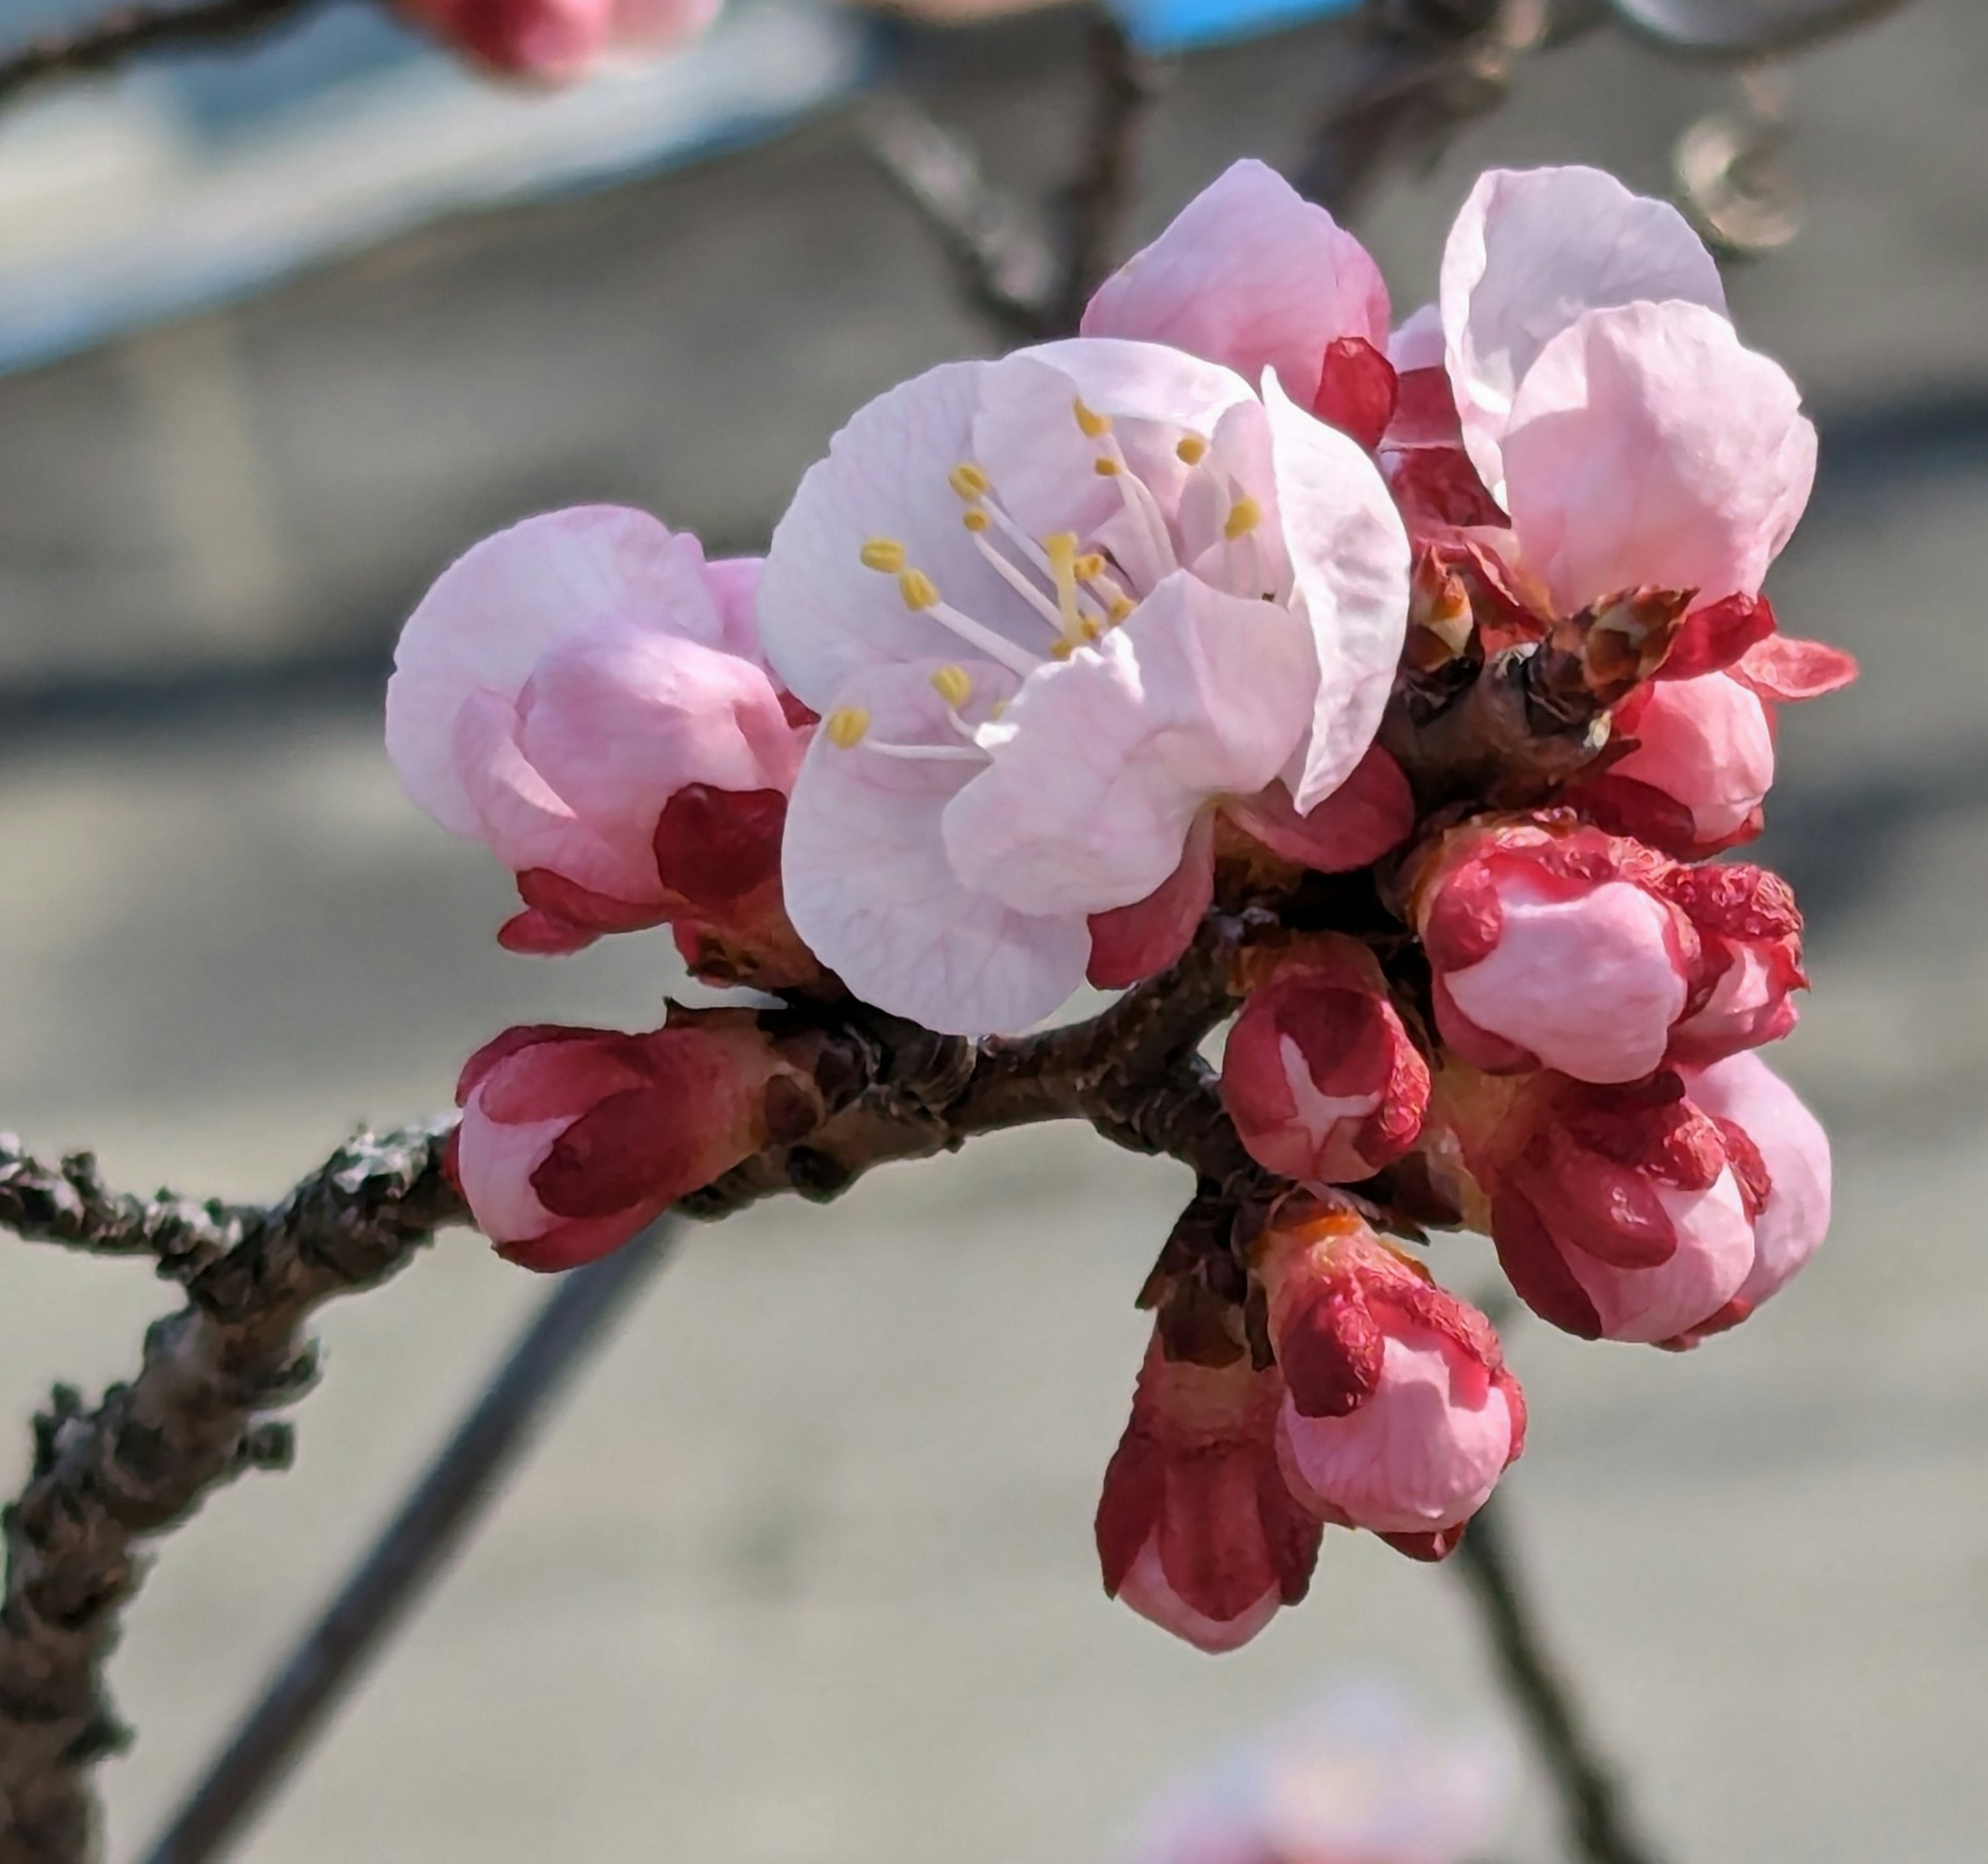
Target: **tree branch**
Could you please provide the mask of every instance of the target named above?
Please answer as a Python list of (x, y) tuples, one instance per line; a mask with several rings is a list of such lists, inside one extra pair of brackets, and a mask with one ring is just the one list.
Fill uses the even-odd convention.
[(42, 79), (111, 70), (140, 53), (159, 48), (201, 48), (259, 34), (300, 17), (325, 0), (198, 0), (185, 7), (136, 5), (123, 7), (74, 32), (47, 33), (0, 60), (0, 103)]
[(155, 1257), (161, 1274), (182, 1281), (197, 1275), (242, 1240), (241, 1215), (216, 1200), (198, 1205), (163, 1190), (150, 1200), (110, 1192), (101, 1183), (94, 1155), (85, 1151), (67, 1155), (52, 1167), (27, 1152), (13, 1135), (0, 1134), (0, 1225), (29, 1240), (52, 1241), (82, 1253), (114, 1256)]

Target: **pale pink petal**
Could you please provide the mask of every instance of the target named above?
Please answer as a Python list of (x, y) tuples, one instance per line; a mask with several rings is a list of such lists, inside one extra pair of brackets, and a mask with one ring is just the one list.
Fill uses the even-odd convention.
[(1446, 993), (1474, 1025), (1533, 1053), (1543, 1064), (1581, 1080), (1604, 1084), (1638, 1081), (1660, 1064), (1688, 994), (1686, 980), (1675, 953), (1674, 914), (1664, 903), (1628, 881), (1608, 881), (1571, 897), (1519, 872), (1506, 877), (1497, 891), (1502, 920), (1498, 945), (1479, 962), (1445, 973)]
[(1503, 503), (1506, 472), (1500, 447), (1520, 387), (1545, 347), (1586, 312), (1641, 302), (1676, 299), (1724, 313), (1725, 296), (1715, 262), (1682, 215), (1667, 202), (1635, 196), (1609, 174), (1577, 165), (1527, 171), (1493, 170), (1483, 175), (1460, 211), (1444, 249), (1439, 296), (1447, 360), (1469, 451), (1486, 485)]
[(411, 799), (445, 827), (468, 836), (479, 833), (478, 816), (456, 768), (453, 749), (456, 715), (472, 693), (489, 692), (507, 703), (516, 698), (539, 659), (554, 644), (607, 621), (644, 628), (715, 646), (722, 644), (719, 616), (705, 584), (702, 553), (694, 537), (674, 536), (647, 513), (613, 506), (587, 506), (530, 518), (474, 546), (438, 578), (402, 631), (386, 701), (387, 752)]
[(1297, 811), (1307, 814), (1350, 776), (1365, 755), (1378, 729), (1405, 639), (1408, 602), (1409, 547), (1400, 515), (1375, 465), (1355, 442), (1297, 408), (1271, 374), (1265, 379), (1280, 519), (1299, 603), (1309, 624), (1316, 670), (1309, 732), (1284, 774)]
[(1276, 605), (1226, 595), (1183, 572), (1163, 582), (1121, 628), (1031, 677), (986, 738), (994, 763), (963, 789), (945, 812), (945, 836), (954, 869), (967, 885), (1027, 912), (1090, 914), (1143, 900), (1175, 872), (1191, 824), (1204, 803), (1223, 793), (1246, 794), (1262, 788), (1287, 759), (1309, 709), (1310, 646), (1301, 625)]
[[(948, 862), (941, 823), (947, 806), (980, 767), (976, 763), (894, 758), (861, 743), (843, 749), (826, 730), (816, 733), (790, 797), (783, 849), (783, 882), (788, 913), (807, 946), (864, 1000), (942, 1032), (975, 1035), (1019, 1031), (1056, 1010), (1083, 982), (1090, 939), (1080, 913), (1042, 918), (1017, 912), (965, 885)], [(851, 680), (841, 702), (869, 712), (871, 734), (883, 743), (958, 743), (930, 680), (942, 661), (874, 667)], [(1003, 671), (983, 662), (969, 666), (979, 694), (991, 703), (1013, 686)]]
[(521, 751), (569, 808), (638, 863), (651, 846), (658, 814), (672, 793), (692, 783), (729, 791), (787, 790), (800, 752), (768, 676), (747, 661), (690, 642), (628, 629), (605, 629), (554, 648), (534, 674), (519, 704)]
[(610, 840), (581, 818), (525, 756), (516, 740), (519, 722), (516, 705), (488, 692), (473, 693), (457, 712), (451, 746), (455, 768), (471, 812), (471, 829), (513, 873), (549, 868), (586, 888), (617, 900), (639, 903), (660, 897), (654, 861), (622, 837)]
[(544, 1206), (531, 1182), (532, 1175), (573, 1120), (570, 1113), (529, 1123), (508, 1123), (484, 1117), (479, 1103), (472, 1098), (458, 1131), (455, 1155), (456, 1176), (478, 1228), (492, 1239), (505, 1243), (529, 1241), (556, 1226), (560, 1220)]
[(1191, 825), (1181, 859), (1173, 874), (1151, 894), (1129, 905), (1090, 917), (1092, 947), (1087, 976), (1094, 988), (1123, 989), (1172, 965), (1185, 951), (1213, 898), (1215, 811), (1204, 809)]
[(1262, 162), (1246, 159), (1236, 163), (1191, 201), (1157, 239), (1132, 258), (1097, 290), (1084, 315), (1084, 336), (1129, 337), (1171, 345), (1233, 369), (1253, 385), (1273, 366), (1294, 397), (1309, 408), (1318, 387), (1324, 348), (1337, 337), (1355, 337), (1386, 348), (1389, 299), (1378, 267), (1361, 243)]
[(1160, 1533), (1156, 1530), (1142, 1548), (1121, 1584), (1116, 1596), (1142, 1617), (1208, 1654), (1223, 1654), (1242, 1646), (1265, 1629), (1284, 1601), (1273, 1578), (1256, 1602), (1226, 1620), (1210, 1618), (1182, 1598), (1166, 1573), (1161, 1554)]
[(1440, 305), (1432, 303), (1421, 306), (1391, 333), (1386, 347), (1388, 358), (1399, 375), (1444, 366), (1445, 345)]
[(1725, 318), (1699, 306), (1670, 303), (1594, 312), (1570, 326), (1543, 348), (1520, 387), (1503, 438), (1506, 506), (1525, 564), (1564, 613), (1641, 585), (1695, 591), (1701, 604), (1755, 592), (1800, 517), (1814, 479), (1817, 441), (1793, 384), (1776, 363), (1744, 350)]
[(1772, 634), (1750, 647), (1732, 668), (1733, 675), (1761, 697), (1780, 702), (1800, 702), (1821, 697), (1844, 688), (1858, 677), (1858, 663), (1850, 653), (1818, 641)]
[(1756, 1054), (1743, 1053), (1685, 1076), (1692, 1099), (1706, 1113), (1741, 1128), (1760, 1152), (1770, 1180), (1768, 1197), (1755, 1223), (1756, 1251), (1753, 1268), (1738, 1291), (1738, 1300), (1751, 1308), (1778, 1292), (1807, 1262), (1825, 1238), (1831, 1213), (1831, 1159), (1827, 1138), (1818, 1121), (1793, 1091)]
[(1719, 843), (1737, 831), (1760, 804), (1773, 781), (1774, 747), (1769, 719), (1760, 700), (1746, 686), (1725, 674), (1712, 674), (1689, 680), (1654, 684), (1632, 729), (1638, 747), (1608, 768), (1608, 774), (1635, 780), (1669, 796), (1689, 811), (1697, 838), (1702, 844)]
[(757, 617), (758, 589), (765, 561), (759, 556), (711, 560), (705, 563), (705, 583), (720, 616), (721, 638), (712, 644), (763, 668), (765, 663), (759, 640)]
[(972, 362), (943, 364), (867, 403), (832, 440), (828, 455), (810, 469), (776, 530), (758, 587), (759, 637), (767, 661), (786, 688), (817, 713), (827, 712), (849, 678), (869, 665), (951, 658), (969, 649), (930, 615), (908, 609), (894, 577), (865, 567), (858, 555), (866, 541), (885, 537), (904, 544), (909, 563), (932, 580), (945, 600), (1036, 655), (1046, 651), (1051, 638), (1043, 623), (984, 562), (961, 522), (964, 509), (948, 476), (972, 457), (973, 420), (989, 364)]

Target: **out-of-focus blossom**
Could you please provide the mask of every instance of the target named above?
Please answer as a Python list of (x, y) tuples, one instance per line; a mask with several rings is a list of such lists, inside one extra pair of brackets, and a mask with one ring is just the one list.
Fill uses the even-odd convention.
[(1553, 813), (1537, 817), (1493, 820), (1452, 831), (1433, 851), (1415, 884), (1415, 918), (1430, 964), (1438, 1027), (1449, 1047), (1472, 1066), (1501, 1073), (1549, 1067), (1585, 1081), (1608, 1084), (1638, 1081), (1665, 1062), (1707, 1061), (1787, 1034), (1797, 1017), (1792, 993), (1806, 983), (1800, 962), (1800, 921), (1785, 882), (1756, 867), (1686, 868), (1641, 844)]
[[(768, 660), (793, 693), (823, 717), (794, 789), (783, 861), (787, 905), (803, 938), (859, 996), (945, 1032), (1016, 1031), (1058, 1008), (1087, 975), (1092, 916), (1149, 901), (1182, 869), (1204, 813), (1282, 781), (1300, 817), (1308, 817), (1362, 766), (1386, 702), (1406, 620), (1407, 541), (1384, 484), (1361, 449), (1293, 402), (1267, 373), (1260, 396), (1236, 373), (1152, 342), (1081, 337), (989, 362), (944, 365), (863, 408), (808, 474), (776, 533), (760, 589), (759, 616)], [(1179, 922), (1181, 901), (1162, 896), (1163, 917)]]
[(395, 11), (411, 24), (462, 56), (497, 73), (551, 83), (568, 82), (583, 76), (612, 52), (654, 55), (702, 34), (717, 17), (723, 0), (391, 0)]
[(480, 1227), (508, 1259), (536, 1270), (563, 1270), (618, 1248), (678, 1198), (708, 1183), (759, 1149), (769, 1138), (769, 1091), (774, 1085), (782, 1137), (795, 1137), (798, 1112), (819, 1104), (809, 1083), (768, 1044), (749, 1013), (707, 1013), (645, 1035), (547, 1025), (512, 1028), (485, 1046), (465, 1064), (456, 1092), (463, 1118), (449, 1147), (448, 1169)]
[(1260, 1733), (1158, 1796), (1139, 1818), (1130, 1841), (1116, 1852), (1120, 1864), (1464, 1864), (1489, 1855), (1494, 1847), (1516, 1772), (1516, 1758), (1504, 1740), (1490, 1733), (1440, 1735), (1420, 1722), (1400, 1693), (1384, 1684), (1341, 1684), (1317, 1704)]
[(1304, 1597), (1317, 1556), (1322, 1529), (1293, 1499), (1278, 1469), (1273, 1439), (1283, 1387), (1275, 1371), (1253, 1371), (1246, 1355), (1219, 1368), (1168, 1360), (1156, 1336), (1139, 1374), (1129, 1424), (1107, 1470), (1095, 1527), (1106, 1592), (1155, 1623), (1209, 1653), (1230, 1651), (1253, 1638), (1280, 1609)]
[(1542, 1073), (1503, 1090), (1459, 1068), (1445, 1071), (1437, 1090), (1441, 1115), (1461, 1126), (1469, 1169), (1489, 1195), (1490, 1230), (1502, 1264), (1516, 1293), (1540, 1317), (1578, 1336), (1655, 1344), (1675, 1341), (1705, 1324), (1739, 1292), (1754, 1265), (1756, 1154), (1690, 1099), (1678, 1073), (1665, 1070), (1636, 1084), (1603, 1086)]
[(1420, 1265), (1381, 1240), (1351, 1209), (1300, 1199), (1265, 1233), (1256, 1264), (1268, 1299), (1270, 1340), (1286, 1390), (1278, 1423), (1278, 1459), (1293, 1492), (1322, 1520), (1409, 1539), (1408, 1551), (1446, 1553), (1449, 1535), (1486, 1500), (1503, 1471), (1523, 1450), (1526, 1417), (1523, 1399), (1488, 1321), (1476, 1310), (1435, 1285)]
[(1272, 972), (1253, 989), (1225, 1047), (1220, 1092), (1239, 1135), (1253, 1157), (1270, 1170), (1303, 1182), (1349, 1183), (1369, 1177), (1408, 1149), (1420, 1131), (1430, 1091), (1428, 1067), (1408, 1033), (1377, 962), (1368, 946), (1347, 937), (1327, 936), (1303, 941), (1280, 956)]
[(779, 897), (778, 854), (786, 800), (805, 739), (759, 658), (751, 611), (759, 565), (751, 560), (708, 563), (697, 541), (635, 510), (582, 507), (526, 520), (475, 546), (439, 578), (403, 630), (387, 700), (387, 747), (410, 797), (446, 828), (483, 841), (515, 873), (526, 908), (499, 935), (512, 949), (570, 952), (606, 932), (670, 922), (713, 927), (764, 952), (783, 977), (810, 967), (785, 925)]
[(1692, 1101), (1718, 1124), (1736, 1160), (1753, 1154), (1741, 1176), (1753, 1212), (1755, 1248), (1753, 1267), (1736, 1294), (1716, 1314), (1692, 1331), (1698, 1337), (1737, 1324), (1786, 1285), (1818, 1250), (1827, 1232), (1831, 1209), (1831, 1160), (1827, 1138), (1819, 1122), (1790, 1088), (1756, 1054), (1742, 1054), (1683, 1074)]

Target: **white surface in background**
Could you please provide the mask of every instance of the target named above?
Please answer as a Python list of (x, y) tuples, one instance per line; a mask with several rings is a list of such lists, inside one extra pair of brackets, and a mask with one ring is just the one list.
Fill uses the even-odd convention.
[(661, 62), (610, 66), (583, 86), (552, 93), (502, 87), (434, 58), (336, 84), (286, 112), (270, 130), (205, 152), (166, 106), (127, 82), (92, 93), (61, 93), (0, 123), (0, 370), (22, 367), (265, 284), (326, 256), (360, 249), (447, 212), (533, 196), (670, 163), (772, 127), (842, 95), (861, 73), (864, 29), (849, 15), (806, 0), (749, 0), (732, 8), (700, 46)]

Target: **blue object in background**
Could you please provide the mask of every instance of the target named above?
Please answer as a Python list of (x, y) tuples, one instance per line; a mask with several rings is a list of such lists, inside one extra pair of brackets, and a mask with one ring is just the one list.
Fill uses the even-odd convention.
[(1169, 52), (1267, 34), (1310, 20), (1354, 11), (1361, 0), (1110, 0), (1137, 44), (1151, 52)]

